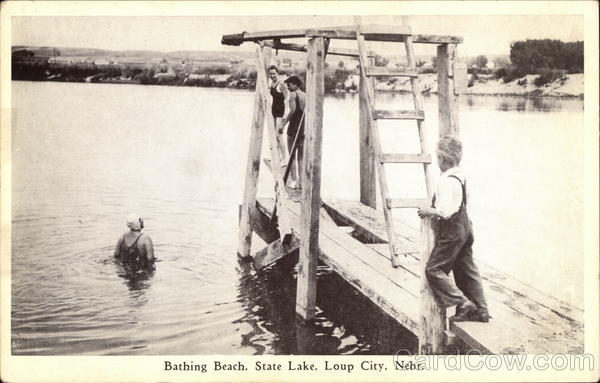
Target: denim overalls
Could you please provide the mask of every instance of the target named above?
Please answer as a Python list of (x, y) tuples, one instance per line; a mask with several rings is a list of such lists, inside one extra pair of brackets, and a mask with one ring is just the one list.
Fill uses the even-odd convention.
[[(441, 305), (445, 308), (463, 303), (467, 298), (477, 305), (478, 309), (487, 311), (487, 305), (485, 300), (479, 272), (472, 258), (472, 245), (474, 240), (471, 222), (467, 213), (466, 183), (461, 182), (458, 177), (452, 175), (448, 177), (454, 178), (461, 183), (463, 197), (459, 211), (447, 219), (440, 218), (432, 220), (432, 224), (435, 236), (435, 244), (426, 266), (425, 274), (434, 293)], [(451, 270), (454, 275), (454, 281), (448, 276)], [(435, 208), (435, 194), (431, 206)]]

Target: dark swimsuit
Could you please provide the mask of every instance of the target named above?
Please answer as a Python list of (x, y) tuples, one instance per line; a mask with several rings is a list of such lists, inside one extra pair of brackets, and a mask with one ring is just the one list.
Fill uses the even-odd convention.
[[(296, 108), (290, 119), (289, 124), (287, 131), (287, 136), (295, 137), (300, 127), (300, 126), (304, 126), (304, 121), (302, 118), (304, 110), (300, 106), (300, 101), (298, 95), (294, 95), (297, 97)], [(299, 123), (302, 119), (302, 124)], [(302, 135), (299, 139), (303, 137), (303, 133)]]
[(143, 234), (144, 233), (140, 233), (140, 234), (132, 244), (133, 245), (127, 246), (124, 237), (121, 243), (119, 251), (119, 255), (124, 261), (132, 263), (140, 264), (144, 264), (147, 262), (147, 258), (145, 254), (137, 246), (138, 241)]
[(277, 91), (277, 87), (280, 81), (276, 83), (270, 89), (270, 93), (273, 99), (272, 106), (272, 113), (273, 117), (283, 117), (285, 109), (285, 97), (283, 93)]

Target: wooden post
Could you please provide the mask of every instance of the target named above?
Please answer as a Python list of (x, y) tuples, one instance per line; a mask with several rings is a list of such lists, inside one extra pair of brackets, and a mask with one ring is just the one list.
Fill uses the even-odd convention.
[[(251, 224), (250, 209), (256, 204), (256, 195), (260, 166), (261, 151), (263, 138), (265, 110), (261, 101), (259, 83), (257, 82), (255, 91), (254, 102), (254, 110), (251, 134), (250, 139), (246, 173), (243, 203), (241, 211), (238, 250), (238, 256), (243, 257), (249, 257), (251, 254), (252, 228)], [(264, 62), (257, 61), (257, 68), (267, 65), (270, 60), (269, 55), (264, 55)]]
[(319, 216), (321, 201), (320, 195), (323, 110), (324, 88), (324, 43), (323, 38), (317, 37), (309, 40), (308, 47), (307, 72), (307, 82), (306, 86), (307, 94), (304, 157), (305, 165), (302, 173), (301, 228), (301, 244), (299, 258), (299, 268), (297, 280), (296, 307), (297, 314), (305, 321), (313, 320), (315, 315), (316, 293), (316, 277), (319, 248)]
[(440, 137), (447, 135), (459, 136), (458, 105), (458, 96), (455, 90), (454, 72), (456, 49), (456, 44), (440, 44), (437, 49), (438, 92), (439, 96), (438, 115), (439, 113), (439, 131)]
[[(438, 354), (443, 352), (444, 346), (444, 335), (446, 328), (446, 312), (438, 303), (428, 282), (425, 273), (426, 265), (434, 245), (434, 236), (431, 226), (431, 219), (427, 218), (421, 220), (421, 237), (423, 241), (423, 250), (421, 260), (421, 294), (419, 350), (420, 354)], [(458, 93), (455, 88), (455, 81), (454, 77), (456, 48), (456, 44), (443, 44), (438, 46), (437, 53), (438, 82), (439, 102), (438, 110), (439, 114), (439, 138), (448, 135), (459, 136), (458, 110)], [(432, 185), (433, 172), (426, 166), (426, 175), (428, 184)], [(427, 142), (421, 141), (422, 147), (426, 146)], [(431, 198), (431, 190), (428, 190), (428, 197)], [(420, 105), (414, 105), (419, 109)], [(407, 43), (407, 54), (409, 48)]]
[[(368, 92), (366, 83), (363, 79), (367, 76), (361, 76), (359, 87), (359, 119), (360, 121), (359, 130), (360, 190), (360, 202), (375, 209), (376, 207), (376, 185), (375, 162), (374, 154), (371, 142), (372, 138), (370, 132), (371, 123), (368, 108)], [(371, 66), (373, 58), (369, 59)], [(373, 78), (366, 80), (373, 82)], [(361, 68), (362, 72), (366, 68)]]
[(420, 277), (421, 283), (421, 300), (419, 328), (419, 354), (439, 354), (443, 352), (444, 344), (444, 336), (446, 317), (445, 310), (440, 307), (434, 296), (425, 274), (425, 268), (434, 245), (434, 236), (430, 218), (423, 218), (421, 221), (421, 237), (423, 241), (422, 245), (421, 264), (421, 273)]

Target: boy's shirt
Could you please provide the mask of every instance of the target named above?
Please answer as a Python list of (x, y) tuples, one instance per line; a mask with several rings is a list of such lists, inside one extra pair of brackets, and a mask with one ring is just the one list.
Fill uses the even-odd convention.
[(435, 198), (435, 209), (439, 215), (445, 219), (449, 218), (454, 214), (459, 211), (462, 201), (462, 185), (454, 178), (449, 176), (456, 176), (464, 183), (465, 179), (460, 168), (458, 167), (454, 167), (449, 169), (441, 175), (436, 189)]

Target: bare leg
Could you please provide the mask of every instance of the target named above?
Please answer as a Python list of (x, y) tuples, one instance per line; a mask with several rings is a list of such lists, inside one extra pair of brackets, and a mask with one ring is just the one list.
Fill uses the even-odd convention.
[[(284, 134), (282, 133), (276, 132), (277, 134), (277, 143), (281, 160), (283, 161), (287, 158), (286, 151), (286, 147), (285, 143)], [(275, 128), (276, 127), (277, 127), (280, 122), (282, 121), (282, 117), (274, 117)]]
[(301, 136), (303, 137), (299, 137), (299, 144), (297, 152), (297, 158), (298, 178), (297, 186), (298, 188), (302, 188), (302, 180), (304, 173), (304, 163), (303, 159), (304, 151), (304, 135)]
[[(292, 185), (297, 184), (298, 180), (297, 161), (295, 160), (291, 163), (290, 178), (292, 182)], [(294, 137), (287, 135), (288, 151), (290, 151), (290, 155), (291, 155), (291, 151), (293, 147)], [(299, 152), (297, 151), (295, 156), (297, 156)]]

